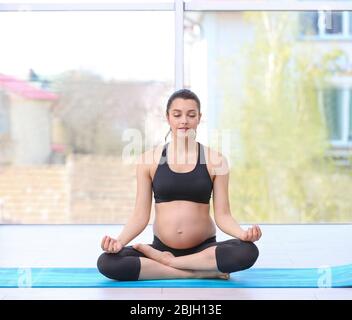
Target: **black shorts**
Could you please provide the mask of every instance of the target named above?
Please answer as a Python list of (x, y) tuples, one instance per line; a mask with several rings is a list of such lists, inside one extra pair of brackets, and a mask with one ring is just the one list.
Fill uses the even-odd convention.
[[(167, 251), (171, 252), (174, 256), (180, 256), (187, 255), (199, 252), (209, 247), (217, 244), (216, 240), (216, 236), (211, 237), (207, 239), (200, 244), (194, 247), (185, 249), (178, 249), (172, 248), (163, 243), (156, 235), (154, 235), (153, 242), (150, 246), (160, 251)], [(146, 257), (143, 253), (133, 248), (132, 244), (131, 246), (125, 246), (118, 254), (121, 256), (131, 256)]]

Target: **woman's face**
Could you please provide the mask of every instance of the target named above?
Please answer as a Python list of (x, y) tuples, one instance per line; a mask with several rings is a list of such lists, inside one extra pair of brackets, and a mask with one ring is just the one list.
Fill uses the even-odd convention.
[(176, 138), (186, 138), (190, 137), (194, 138), (197, 127), (200, 121), (201, 115), (198, 109), (196, 100), (188, 99), (176, 98), (172, 103), (169, 110), (169, 114), (167, 117), (168, 122), (171, 128), (173, 136)]

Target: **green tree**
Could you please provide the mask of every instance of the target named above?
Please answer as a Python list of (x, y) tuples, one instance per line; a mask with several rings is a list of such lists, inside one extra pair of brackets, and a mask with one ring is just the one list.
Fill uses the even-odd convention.
[(242, 85), (243, 99), (234, 99), (231, 83), (224, 92), (225, 98), (224, 111), (222, 115), (222, 128), (238, 129), (241, 153), (240, 162), (236, 148), (231, 155), (232, 160), (230, 185), (231, 205), (232, 212), (242, 221), (285, 222), (309, 222), (350, 220), (351, 200), (340, 197), (336, 189), (338, 184), (343, 194), (346, 187), (351, 188), (351, 173), (342, 174), (327, 155), (329, 148), (327, 130), (319, 97), (319, 88), (323, 88), (337, 68), (337, 59), (343, 52), (333, 49), (325, 54), (320, 54), (307, 42), (298, 41), (298, 14), (279, 12), (262, 12), (260, 13), (246, 13), (245, 18), (254, 28), (254, 40), (241, 52), (246, 58)]

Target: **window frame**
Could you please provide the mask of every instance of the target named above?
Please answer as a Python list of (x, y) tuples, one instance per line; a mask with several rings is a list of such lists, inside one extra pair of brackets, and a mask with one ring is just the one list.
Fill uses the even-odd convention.
[[(0, 12), (37, 11), (174, 11), (175, 34), (174, 32), (175, 47), (174, 76), (175, 90), (184, 88), (184, 14), (188, 11), (227, 11), (231, 12), (242, 11), (318, 11), (322, 12), (331, 10), (338, 11), (352, 11), (352, 2), (344, 1), (289, 1), (285, 2), (281, 0), (256, 1), (220, 0), (191, 0), (155, 1), (134, 3), (127, 0), (123, 2), (113, 3), (50, 3), (49, 1), (46, 3), (0, 3)], [(349, 103), (352, 99), (352, 85), (344, 89), (348, 94), (348, 99), (344, 98), (343, 116), (345, 123), (349, 121), (349, 114), (344, 114), (350, 112)], [(343, 40), (352, 38), (352, 30), (348, 37), (337, 37), (333, 35), (329, 35), (328, 39)], [(340, 141), (331, 141), (332, 146), (346, 146), (346, 141), (342, 140)], [(343, 136), (348, 135), (348, 124), (344, 125)], [(314, 37), (310, 39), (324, 40), (324, 37)], [(343, 30), (346, 30), (347, 22), (343, 22)], [(352, 146), (352, 142), (347, 142), (348, 146)], [(348, 20), (352, 19), (349, 15)], [(307, 36), (303, 39), (309, 39)]]

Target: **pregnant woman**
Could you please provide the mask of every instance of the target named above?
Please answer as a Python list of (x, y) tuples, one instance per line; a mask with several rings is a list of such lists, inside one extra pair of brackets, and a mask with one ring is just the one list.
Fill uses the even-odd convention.
[[(170, 126), (171, 142), (157, 147), (142, 154), (137, 162), (137, 191), (134, 211), (118, 237), (104, 236), (101, 243), (103, 251), (97, 262), (98, 270), (108, 278), (123, 281), (151, 279), (200, 278), (212, 278), (229, 279), (230, 273), (250, 268), (257, 260), (259, 252), (254, 242), (260, 239), (262, 234), (259, 226), (254, 225), (246, 230), (242, 229), (231, 215), (228, 195), (229, 169), (226, 158), (218, 152), (209, 148), (195, 140), (196, 130), (201, 118), (199, 98), (191, 90), (181, 89), (172, 94), (167, 102), (166, 118)], [(152, 244), (136, 244), (128, 246), (126, 245), (142, 232), (148, 224), (150, 217), (153, 192), (155, 201), (155, 218), (153, 226), (154, 237)], [(214, 221), (218, 227), (232, 238), (225, 241), (216, 242), (216, 227), (209, 212), (210, 208), (209, 201), (213, 192)]]

